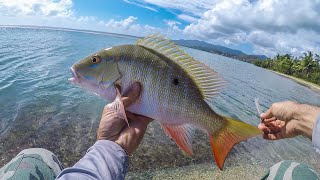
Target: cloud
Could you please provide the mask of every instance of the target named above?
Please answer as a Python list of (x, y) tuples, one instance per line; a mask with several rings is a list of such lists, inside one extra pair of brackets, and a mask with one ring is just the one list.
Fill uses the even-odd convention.
[(319, 53), (320, 47), (320, 33), (313, 31), (303, 29), (299, 29), (296, 33), (288, 33), (282, 32), (272, 33), (268, 33), (261, 31), (256, 31), (249, 34), (247, 38), (249, 42), (251, 42), (256, 51), (263, 54), (274, 55), (278, 53), (287, 53), (292, 54), (296, 56), (301, 56), (305, 51), (310, 51)]
[(73, 5), (72, 0), (27, 0), (29, 1), (21, 0), (0, 0), (0, 24), (9, 25), (29, 25), (44, 26), (59, 27), (90, 30), (101, 31), (116, 33), (120, 33), (138, 36), (143, 36), (152, 33), (164, 32), (166, 30), (148, 25), (141, 25), (136, 22), (138, 18), (133, 16), (130, 16), (121, 20), (117, 20), (113, 19), (106, 21), (98, 18), (94, 16), (77, 16), (72, 7)]
[(180, 36), (177, 34), (181, 34), (182, 30), (177, 26), (182, 24), (181, 23), (177, 21), (171, 20), (164, 20), (164, 21), (168, 26), (169, 27), (166, 32), (163, 32), (167, 35), (171, 36), (175, 36), (176, 39), (178, 37), (176, 36)]
[[(181, 22), (170, 20), (163, 20), (167, 27), (156, 27), (137, 23), (138, 17), (133, 16), (129, 16), (122, 19), (114, 19), (108, 20), (100, 19), (94, 16), (80, 16), (74, 11), (72, 0), (0, 0), (0, 24), (19, 25), (63, 26), (63, 27), (120, 33), (141, 36), (154, 33), (164, 34), (175, 39), (198, 39), (217, 44), (238, 47), (249, 44), (253, 49), (255, 53), (264, 54), (272, 56), (278, 53), (290, 53), (294, 55), (299, 55), (304, 52), (309, 50), (319, 53), (320, 45), (320, 0), (314, 0), (296, 1), (284, 0), (191, 0), (187, 1), (183, 0), (123, 0), (126, 2), (153, 11), (157, 11), (157, 7), (173, 10), (177, 17)], [(184, 26), (187, 21), (188, 25)]]
[(136, 36), (140, 37), (152, 34), (158, 33), (162, 35), (164, 35), (168, 37), (172, 37), (176, 39), (183, 38), (182, 30), (177, 26), (181, 24), (181, 23), (177, 21), (169, 20), (165, 20), (163, 21), (167, 24), (168, 28), (160, 28), (148, 25), (143, 25), (136, 22), (139, 18), (132, 16), (128, 16), (130, 17), (120, 20), (118, 20), (112, 19), (105, 23), (104, 24), (106, 31), (110, 32), (127, 34)]
[(72, 0), (27, 0), (29, 1), (21, 0), (0, 0), (0, 24), (7, 25), (28, 25), (45, 26), (58, 27), (77, 28), (81, 27), (88, 30), (87, 26), (86, 28), (81, 24), (84, 20), (88, 21), (88, 17), (76, 17), (74, 12), (72, 8), (73, 4)]
[(141, 7), (146, 8), (158, 12), (155, 8), (151, 8), (150, 5), (155, 6), (156, 6), (168, 9), (174, 9), (182, 11), (183, 13), (177, 15), (178, 18), (184, 21), (189, 22), (193, 22), (197, 20), (197, 17), (199, 17), (207, 10), (208, 10), (215, 4), (216, 0), (187, 0), (189, 1), (181, 0), (129, 0), (125, 0), (123, 1)]
[(129, 4), (132, 4), (137, 6), (143, 8), (156, 12), (158, 12), (158, 10), (156, 10), (156, 9), (146, 5), (139, 3), (134, 2), (136, 1), (122, 0), (125, 2)]
[(245, 43), (249, 43), (253, 44), (255, 52), (271, 55), (278, 53), (291, 53), (295, 55), (308, 50), (315, 50), (319, 48), (320, 40), (308, 37), (312, 34), (317, 37), (320, 35), (320, 1), (308, 0), (303, 1), (277, 0), (263, 0), (257, 1), (239, 0), (218, 1), (213, 8), (203, 13), (200, 19), (185, 27), (184, 34), (200, 39), (210, 39), (215, 42), (221, 42), (226, 41), (234, 44)]
[(106, 31), (111, 32), (117, 33), (121, 33), (133, 35), (138, 36), (144, 36), (153, 33), (157, 33), (163, 31), (162, 29), (158, 28), (148, 25), (141, 25), (137, 23), (136, 22), (138, 18), (133, 16), (129, 16), (129, 17), (125, 19), (119, 20), (112, 19), (105, 23)]
[(187, 21), (185, 22), (190, 22), (190, 23), (194, 22), (198, 20), (199, 19), (192, 16), (185, 14), (179, 14), (177, 17), (182, 20)]
[(80, 22), (93, 22), (97, 21), (97, 18), (94, 16), (81, 16), (77, 18), (77, 21)]
[(169, 27), (173, 27), (181, 24), (180, 22), (172, 20), (164, 20), (164, 21)]
[(118, 28), (124, 30), (125, 30), (129, 29), (132, 25), (137, 19), (137, 17), (129, 16), (128, 18), (123, 20), (117, 21), (116, 21), (113, 19), (112, 19), (108, 22), (106, 24), (107, 27), (110, 28)]
[[(178, 10), (177, 14), (177, 18), (190, 23), (183, 30), (184, 38), (193, 39), (199, 39), (222, 45), (231, 45), (252, 44), (255, 53), (264, 53), (271, 56), (277, 53), (290, 53), (295, 55), (299, 55), (305, 51), (311, 50), (319, 52), (319, 40), (315, 38), (310, 38), (311, 33), (314, 37), (318, 37), (320, 33), (320, 0), (293, 1), (287, 0), (194, 0), (131, 0), (138, 4), (154, 5), (164, 8)], [(173, 31), (172, 25), (168, 27)], [(182, 33), (177, 28), (177, 33)]]
[(72, 6), (72, 1), (70, 0), (50, 1), (52, 0), (27, 0), (29, 1), (21, 0), (0, 0), (0, 15), (5, 16), (47, 16), (66, 17), (70, 17), (73, 15), (73, 11), (71, 10)]
[(183, 0), (146, 0), (142, 1), (136, 0), (137, 3), (142, 3), (142, 2), (155, 5), (160, 7), (179, 10), (188, 14), (192, 14), (196, 16), (201, 16), (204, 11), (211, 9), (216, 2), (216, 0), (187, 0), (189, 1)]

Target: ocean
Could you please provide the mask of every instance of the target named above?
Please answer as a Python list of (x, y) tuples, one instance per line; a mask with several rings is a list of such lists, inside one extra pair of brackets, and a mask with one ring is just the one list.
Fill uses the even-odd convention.
[[(45, 148), (55, 153), (66, 167), (71, 166), (81, 158), (89, 147), (95, 143), (96, 131), (106, 101), (69, 83), (68, 78), (72, 77), (69, 69), (71, 65), (92, 53), (102, 49), (116, 45), (134, 43), (137, 39), (131, 37), (62, 30), (8, 27), (0, 27), (0, 168), (24, 148), (39, 147)], [(149, 127), (142, 144), (130, 160), (128, 179), (142, 178), (179, 178), (212, 179), (212, 177), (221, 178), (258, 178), (272, 165), (282, 160), (295, 160), (310, 164), (320, 171), (320, 157), (314, 151), (309, 140), (303, 137), (274, 141), (264, 140), (260, 137), (252, 138), (235, 146), (227, 158), (224, 167), (224, 171), (220, 171), (215, 165), (208, 137), (204, 132), (197, 131), (193, 144), (194, 156), (190, 157), (182, 152), (163, 131), (155, 120)], [(253, 125), (259, 125), (259, 120), (255, 107), (254, 98), (258, 97), (264, 111), (274, 102), (288, 100), (311, 104), (320, 105), (320, 95), (301, 85), (291, 80), (251, 64), (199, 50), (182, 47), (183, 50), (198, 60), (203, 62), (219, 73), (228, 83), (211, 105), (214, 110), (220, 114), (242, 120)]]

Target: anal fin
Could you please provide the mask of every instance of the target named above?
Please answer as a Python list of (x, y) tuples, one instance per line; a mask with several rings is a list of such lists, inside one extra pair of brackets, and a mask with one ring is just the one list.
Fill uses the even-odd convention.
[(168, 135), (172, 138), (181, 149), (189, 155), (192, 156), (193, 152), (192, 151), (192, 143), (193, 131), (191, 126), (187, 124), (178, 125), (174, 125), (162, 124), (162, 127), (166, 133)]

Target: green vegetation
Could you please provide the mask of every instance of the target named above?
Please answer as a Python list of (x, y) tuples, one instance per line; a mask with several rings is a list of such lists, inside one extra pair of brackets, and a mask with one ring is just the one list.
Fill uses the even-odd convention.
[(303, 54), (303, 56), (298, 58), (292, 56), (288, 54), (284, 55), (278, 55), (271, 59), (270, 58), (264, 61), (258, 60), (254, 61), (253, 64), (265, 68), (289, 75), (320, 85), (320, 56), (317, 54), (313, 54), (312, 52), (308, 52)]

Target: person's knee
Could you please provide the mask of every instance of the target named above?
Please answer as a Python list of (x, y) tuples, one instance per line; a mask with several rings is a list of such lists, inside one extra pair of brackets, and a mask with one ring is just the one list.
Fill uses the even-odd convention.
[(29, 179), (33, 177), (37, 177), (41, 179), (54, 179), (61, 171), (63, 169), (61, 164), (57, 157), (51, 152), (45, 149), (41, 148), (29, 148), (31, 149), (26, 149), (22, 151), (7, 164), (0, 170), (0, 178), (8, 179)]
[(308, 179), (312, 180), (315, 179), (319, 179), (319, 176), (314, 169), (310, 166), (306, 164), (294, 161), (288, 160), (284, 160), (272, 166), (269, 170), (261, 179), (276, 180), (289, 179), (304, 180)]
[(18, 158), (19, 156), (23, 156), (25, 158), (35, 158), (41, 161), (45, 164), (50, 168), (52, 169), (55, 174), (59, 174), (63, 169), (63, 168), (62, 164), (54, 153), (46, 149), (42, 148), (31, 148), (23, 150), (18, 154)]
[(46, 149), (42, 148), (28, 148), (30, 149), (25, 149), (20, 152), (19, 154), (31, 154), (46, 155), (53, 154), (52, 152)]

